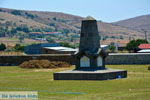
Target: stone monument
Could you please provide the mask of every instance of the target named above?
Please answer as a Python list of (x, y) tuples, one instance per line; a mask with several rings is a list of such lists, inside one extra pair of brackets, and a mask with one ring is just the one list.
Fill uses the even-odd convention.
[(80, 40), (80, 44), (78, 52), (76, 52), (73, 56), (75, 59), (75, 65), (76, 65), (75, 69), (71, 70), (70, 70), (59, 72), (54, 73), (54, 80), (106, 80), (110, 79), (123, 78), (127, 77), (127, 71), (122, 70), (112, 69), (105, 68), (105, 59), (107, 55), (107, 51), (106, 53), (101, 47), (100, 49), (100, 39), (97, 26), (97, 22), (94, 18), (90, 17), (88, 17), (82, 21), (81, 31)]
[(105, 58), (107, 55), (107, 53), (103, 50), (100, 48), (100, 39), (97, 26), (97, 22), (94, 18), (90, 17), (88, 17), (82, 21), (81, 33), (80, 38), (80, 43), (79, 50), (76, 54), (75, 52), (76, 65), (76, 69), (90, 70), (105, 69)]

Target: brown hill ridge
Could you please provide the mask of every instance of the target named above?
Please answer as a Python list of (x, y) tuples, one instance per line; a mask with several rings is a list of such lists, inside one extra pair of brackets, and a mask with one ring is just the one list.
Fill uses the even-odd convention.
[(134, 29), (140, 31), (142, 30), (140, 29), (150, 30), (150, 13), (149, 15), (145, 15), (132, 18), (124, 20), (118, 21), (119, 22), (115, 22), (112, 24), (118, 25), (124, 27), (131, 28), (129, 29)]
[[(83, 17), (73, 15), (57, 12), (53, 12), (35, 11), (17, 10), (12, 9), (0, 8), (0, 23), (3, 23), (7, 21), (15, 22), (17, 24), (25, 24), (29, 26), (30, 27), (37, 27), (42, 28), (40, 27), (45, 27), (57, 30), (64, 30), (66, 29), (71, 31), (69, 32), (72, 32), (79, 33), (81, 25), (81, 19), (82, 21)], [(131, 28), (135, 25), (132, 25), (128, 27), (124, 27), (127, 26), (131, 23), (124, 21), (127, 23), (123, 24), (123, 22), (112, 23), (108, 23), (100, 21), (98, 23), (99, 32), (103, 34), (104, 35), (112, 35), (112, 36), (117, 34), (118, 35), (129, 36), (131, 35), (136, 37), (142, 37), (140, 36), (142, 33), (137, 31), (137, 30)], [(149, 27), (149, 22), (147, 22), (148, 26), (145, 24), (140, 24), (144, 26), (141, 27)], [(135, 26), (135, 27), (139, 27), (140, 25), (139, 26)], [(132, 23), (137, 25), (136, 23)], [(144, 17), (147, 18), (147, 17), (148, 16)], [(146, 18), (145, 20), (147, 20)]]

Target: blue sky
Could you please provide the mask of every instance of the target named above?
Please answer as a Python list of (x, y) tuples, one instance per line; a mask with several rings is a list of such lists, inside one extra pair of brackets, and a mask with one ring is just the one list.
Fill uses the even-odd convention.
[(30, 10), (45, 11), (56, 12), (60, 12), (67, 13), (84, 17), (89, 16), (91, 16), (97, 19), (97, 20), (101, 20), (107, 22), (112, 22), (121, 20), (147, 14), (150, 14), (150, 0), (0, 0), (0, 7), (17, 9)]

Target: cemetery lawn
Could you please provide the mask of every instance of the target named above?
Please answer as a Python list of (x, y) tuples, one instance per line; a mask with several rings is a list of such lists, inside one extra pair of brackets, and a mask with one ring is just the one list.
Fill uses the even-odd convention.
[(0, 67), (0, 91), (38, 91), (39, 99), (40, 100), (150, 100), (150, 70), (148, 71), (147, 69), (149, 65), (107, 65), (108, 68), (121, 69), (128, 70), (128, 77), (123, 79), (110, 80), (102, 81), (76, 81), (78, 80), (73, 81), (69, 81), (53, 80), (53, 72), (69, 69), (71, 68), (55, 69), (24, 69), (20, 68), (17, 66)]

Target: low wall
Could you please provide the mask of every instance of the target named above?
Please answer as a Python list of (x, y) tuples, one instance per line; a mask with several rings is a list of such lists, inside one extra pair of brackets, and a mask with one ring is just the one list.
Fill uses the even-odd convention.
[[(46, 59), (52, 61), (63, 61), (67, 62), (71, 64), (72, 64), (76, 63), (74, 62), (74, 58), (70, 55), (66, 54), (62, 54), (56, 55), (57, 54), (53, 55), (29, 55), (13, 56), (0, 56), (0, 65), (3, 66), (18, 65), (23, 62), (26, 61), (34, 59), (38, 59), (38, 60), (42, 59)], [(109, 55), (106, 59), (106, 64), (115, 64), (113, 65), (118, 64), (150, 64), (150, 53), (130, 53), (132, 54), (127, 53), (125, 54), (109, 54)]]
[(114, 54), (116, 53), (112, 54), (108, 54), (110, 55), (106, 58), (106, 64), (110, 64), (114, 65), (121, 64), (150, 64), (150, 53), (124, 53), (116, 54), (118, 53)]
[(72, 56), (71, 58), (71, 55), (66, 55), (68, 54), (63, 55), (59, 54), (60, 55), (26, 55), (12, 56), (0, 56), (0, 64), (1, 66), (5, 66), (18, 65), (25, 61), (32, 60), (43, 60), (58, 61), (62, 61), (67, 62), (71, 64), (73, 64), (74, 60)]

